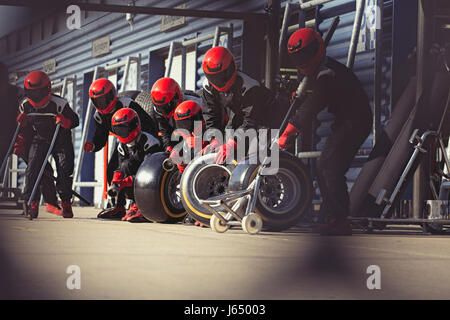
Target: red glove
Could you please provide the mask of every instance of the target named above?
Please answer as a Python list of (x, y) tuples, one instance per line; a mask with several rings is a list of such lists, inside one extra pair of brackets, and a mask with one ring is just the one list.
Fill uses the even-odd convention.
[(84, 151), (87, 152), (92, 152), (94, 150), (95, 146), (93, 143), (88, 141), (89, 142), (85, 142), (84, 147)]
[(14, 144), (14, 149), (13, 153), (19, 157), (23, 158), (23, 157), (25, 150), (25, 144), (26, 140), (23, 136), (19, 135), (18, 135)]
[(65, 118), (62, 114), (58, 114), (56, 117), (56, 124), (61, 123), (61, 126), (66, 129), (70, 129), (71, 125), (71, 120), (69, 118)]
[(180, 173), (182, 174), (184, 171), (186, 167), (187, 166), (183, 163), (181, 164), (177, 164), (177, 167)]
[(236, 150), (237, 148), (237, 144), (233, 138), (230, 138), (227, 142), (227, 143), (217, 148), (220, 151), (216, 154), (215, 159), (215, 163), (218, 164), (223, 164), (229, 156), (231, 151), (232, 150)]
[(200, 151), (200, 154), (203, 155), (207, 154), (207, 153), (215, 151), (219, 145), (219, 141), (217, 139), (213, 139), (209, 144)]
[(279, 147), (281, 150), (289, 148), (292, 145), (293, 141), (300, 131), (294, 126), (290, 123), (289, 122), (285, 130), (278, 140)]
[(115, 171), (111, 183), (116, 185), (120, 188), (118, 189), (122, 189), (126, 187), (131, 187), (133, 184), (133, 177), (131, 176), (124, 178), (123, 179), (124, 175), (123, 173), (119, 171)]
[(167, 148), (166, 146), (166, 152), (171, 153), (173, 149), (173, 147), (172, 146), (168, 146)]
[(111, 186), (113, 184), (118, 184), (120, 180), (121, 181), (124, 177), (124, 174), (120, 171), (114, 171), (113, 177), (111, 182)]
[(21, 113), (17, 116), (16, 120), (19, 124), (22, 127), (26, 126), (27, 123), (29, 119), (27, 115), (25, 113)]

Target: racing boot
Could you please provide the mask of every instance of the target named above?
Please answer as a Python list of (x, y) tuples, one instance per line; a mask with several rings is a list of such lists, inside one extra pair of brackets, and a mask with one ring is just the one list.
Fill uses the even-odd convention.
[(123, 217), (124, 217), (126, 213), (125, 208), (124, 206), (116, 206), (114, 207), (105, 209), (98, 214), (97, 218), (106, 219), (119, 220)]
[(149, 222), (142, 214), (138, 208), (137, 205), (133, 205), (136, 206), (136, 210), (133, 215), (129, 215), (127, 219), (128, 222)]
[(71, 203), (70, 201), (62, 201), (61, 205), (62, 207), (62, 214), (63, 218), (73, 218), (73, 215)]
[(61, 208), (58, 204), (54, 204), (48, 203), (46, 205), (46, 210), (49, 214), (50, 213), (60, 216), (64, 213), (63, 212)]
[(333, 218), (327, 223), (323, 225), (317, 227), (311, 230), (312, 233), (319, 233), (320, 235), (337, 236), (341, 236), (339, 235), (345, 236), (352, 235), (351, 221), (346, 218)]
[(36, 218), (38, 217), (39, 209), (39, 203), (35, 201), (32, 201), (30, 204), (30, 206), (27, 206), (26, 215), (27, 219), (31, 220)]
[(120, 219), (123, 221), (127, 221), (128, 218), (132, 216), (133, 216), (139, 212), (138, 208), (136, 204), (132, 204), (129, 209), (125, 216), (124, 216)]

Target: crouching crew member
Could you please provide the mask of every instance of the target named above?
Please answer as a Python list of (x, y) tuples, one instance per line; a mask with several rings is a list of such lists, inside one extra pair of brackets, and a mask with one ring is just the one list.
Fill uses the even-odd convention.
[[(94, 136), (92, 141), (87, 141), (84, 145), (84, 152), (95, 152), (99, 151), (106, 145), (111, 128), (111, 120), (114, 113), (121, 108), (129, 108), (134, 110), (138, 115), (141, 122), (142, 130), (153, 135), (157, 134), (156, 127), (151, 118), (142, 107), (130, 98), (122, 97), (118, 97), (116, 89), (113, 83), (107, 79), (103, 78), (94, 81), (90, 86), (89, 93), (91, 100), (96, 109), (94, 114), (95, 124), (95, 129)], [(115, 219), (116, 213), (120, 218), (125, 215), (124, 208), (116, 207), (101, 211), (98, 216), (100, 218), (110, 218)], [(117, 167), (118, 159), (117, 149), (115, 149), (107, 166), (107, 180), (110, 185), (114, 171)]]
[(288, 52), (300, 73), (307, 75), (317, 74), (311, 87), (312, 91), (298, 107), (296, 113), (290, 120), (285, 130), (279, 139), (279, 148), (284, 149), (289, 147), (302, 128), (310, 124), (319, 112), (328, 106), (328, 111), (335, 115), (335, 119), (331, 135), (327, 139), (318, 162), (318, 180), (323, 200), (323, 207), (332, 218), (329, 223), (311, 231), (327, 235), (352, 235), (351, 222), (346, 218), (349, 214), (349, 200), (345, 175), (360, 147), (368, 136), (372, 126), (372, 115), (368, 98), (359, 80), (350, 69), (333, 59), (326, 56), (326, 50), (321, 36), (314, 29), (304, 28), (293, 33), (288, 42)]
[(129, 211), (125, 215), (125, 207), (126, 199), (134, 200), (134, 196), (133, 187), (135, 176), (141, 164), (147, 156), (153, 153), (162, 151), (159, 140), (149, 133), (142, 130), (140, 120), (137, 112), (129, 108), (122, 108), (114, 113), (111, 124), (112, 132), (119, 140), (118, 151), (118, 166), (114, 172), (110, 188), (107, 192), (111, 195), (117, 194), (117, 207), (124, 215), (115, 214), (114, 217), (123, 221), (136, 222), (148, 222), (143, 216), (135, 203), (131, 205)]
[(171, 153), (174, 147), (177, 143), (176, 141), (172, 141), (172, 134), (175, 129), (174, 110), (179, 104), (186, 100), (192, 100), (201, 103), (201, 97), (194, 92), (187, 90), (181, 90), (179, 85), (173, 78), (165, 77), (156, 81), (152, 87), (151, 92), (152, 112), (152, 116), (157, 125), (160, 137), (165, 151)]
[[(51, 83), (49, 77), (44, 72), (38, 71), (33, 71), (26, 76), (24, 84), (25, 94), (26, 98), (19, 108), (20, 113), (17, 120), (21, 126), (21, 132), (25, 131), (25, 126), (32, 129), (30, 145), (28, 153), (28, 163), (25, 173), (24, 200), (28, 202), (39, 173), (42, 166), (47, 159), (45, 159), (47, 153), (56, 128), (56, 123), (62, 123), (51, 153), (56, 163), (57, 174), (56, 187), (61, 198), (62, 216), (65, 218), (73, 218), (71, 202), (72, 196), (72, 177), (74, 166), (74, 148), (72, 142), (71, 130), (79, 125), (79, 120), (78, 116), (70, 107), (65, 99), (51, 93)], [(38, 215), (38, 202), (40, 198), (39, 188), (32, 199), (28, 212), (35, 219)], [(44, 114), (41, 116), (27, 116), (31, 113), (38, 114)]]
[(202, 112), (201, 105), (195, 101), (187, 100), (178, 105), (174, 112), (174, 117), (176, 129), (174, 133), (176, 135), (180, 135), (183, 139), (183, 147), (179, 156), (177, 152), (173, 152), (169, 155), (173, 162), (177, 164), (178, 170), (182, 173), (189, 162), (188, 161), (193, 159), (208, 143), (202, 140), (205, 123)]
[[(214, 47), (206, 52), (202, 65), (206, 78), (203, 87), (202, 95), (203, 101), (203, 113), (206, 123), (206, 130), (214, 128), (223, 132), (227, 129), (240, 130), (278, 128), (289, 106), (277, 102), (273, 93), (257, 81), (237, 69), (234, 58), (230, 51), (223, 47)], [(237, 150), (236, 137), (223, 141), (214, 138), (203, 152), (218, 151), (215, 161), (219, 164), (225, 162), (229, 157), (232, 150)], [(224, 116), (228, 111), (230, 115), (226, 123)]]
[[(201, 105), (195, 101), (189, 100), (181, 103), (177, 106), (174, 112), (174, 117), (176, 129), (175, 134), (183, 136), (183, 145), (182, 152), (183, 158), (181, 161), (176, 158), (178, 153), (175, 148), (170, 157), (175, 164), (176, 162), (179, 172), (182, 174), (189, 161), (193, 159), (204, 148), (208, 145), (208, 142), (203, 140), (203, 134), (205, 127), (205, 122), (203, 118)], [(205, 225), (197, 221), (191, 221), (193, 220), (188, 214), (184, 223), (187, 224), (193, 224), (196, 226), (205, 227)]]

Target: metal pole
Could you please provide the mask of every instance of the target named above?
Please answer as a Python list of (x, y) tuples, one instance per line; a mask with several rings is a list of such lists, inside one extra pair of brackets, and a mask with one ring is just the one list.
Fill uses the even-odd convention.
[(50, 145), (43, 163), (43, 165), (42, 165), (36, 181), (35, 182), (33, 189), (27, 204), (29, 207), (33, 199), (33, 198), (39, 186), (41, 178), (44, 172), (44, 170), (47, 164), (48, 159), (52, 151), (61, 126), (61, 123), (57, 123), (54, 134)]
[(382, 80), (383, 76), (382, 72), (383, 58), (382, 54), (383, 48), (382, 42), (383, 32), (383, 14), (384, 0), (377, 0), (376, 25), (376, 42), (375, 55), (374, 90), (374, 101), (373, 124), (373, 146), (378, 141), (381, 133), (381, 106), (382, 84)]
[(181, 49), (181, 81), (180, 85), (182, 90), (185, 90), (186, 88), (186, 68), (187, 52), (186, 47), (182, 46)]
[[(89, 100), (84, 121), (83, 125), (82, 136), (81, 138), (79, 150), (75, 168), (73, 182), (73, 186), (78, 181), (84, 156), (84, 145), (86, 141), (89, 130), (92, 111), (93, 111), (93, 105), (91, 99), (89, 99)], [(99, 67), (95, 67), (94, 71), (93, 80), (94, 82), (97, 78), (99, 73)]]
[(227, 41), (227, 47), (231, 52), (233, 48), (233, 40), (234, 34), (233, 30), (233, 25), (231, 22), (228, 26), (227, 31), (228, 36)]
[[(356, 0), (356, 5), (355, 18), (351, 38), (348, 55), (347, 60), (347, 64), (346, 64), (348, 68), (353, 69), (354, 62), (356, 53), (359, 36), (362, 22), (362, 18), (364, 14), (365, 4), (366, 0)], [(377, 6), (380, 1), (377, 0)], [(377, 34), (378, 36), (378, 29)], [(378, 48), (378, 41), (377, 46)], [(378, 15), (377, 18), (378, 20)]]
[(302, 10), (306, 10), (317, 6), (320, 5), (327, 3), (334, 0), (312, 0), (308, 2), (302, 3), (304, 2), (300, 0), (301, 4), (300, 3), (301, 7)]
[[(429, 23), (427, 13), (424, 9), (425, 4), (423, 0), (418, 0), (418, 23), (417, 56), (417, 80), (416, 101), (418, 101), (420, 96), (423, 94), (426, 83), (426, 64), (425, 66), (426, 53), (429, 47), (429, 42), (430, 40), (428, 35), (429, 31)], [(425, 193), (425, 184), (426, 186), (425, 167), (424, 162), (422, 161), (414, 174), (413, 183), (414, 181), (413, 190), (413, 218), (419, 218), (422, 216), (423, 204)]]
[(145, 14), (152, 15), (182, 16), (185, 17), (210, 18), (223, 19), (237, 19), (241, 20), (256, 19), (266, 19), (267, 15), (263, 13), (249, 12), (210, 10), (181, 9), (144, 6), (133, 6), (117, 5), (101, 3), (88, 3), (78, 0), (59, 0), (55, 6), (55, 0), (43, 0), (39, 1), (33, 0), (0, 0), (0, 5), (17, 6), (22, 6), (34, 8), (42, 8), (46, 7), (53, 8), (65, 8), (70, 5), (78, 5), (82, 11), (92, 11), (114, 13)]
[(136, 67), (136, 83), (137, 85), (136, 90), (141, 91), (141, 54), (139, 54), (137, 59), (136, 62), (137, 66)]
[(289, 20), (289, 19), (291, 15), (291, 3), (288, 2), (285, 7), (285, 9), (280, 33), (279, 44), (279, 59), (280, 61), (283, 51), (284, 47), (284, 43), (285, 43), (288, 30)]
[(8, 161), (9, 157), (11, 154), (17, 137), (20, 129), (20, 124), (17, 124), (17, 126), (14, 134), (9, 146), (7, 153), (4, 158), (0, 169), (0, 176), (3, 177), (2, 182), (2, 184), (4, 184), (5, 176), (5, 171)]
[(121, 90), (120, 91), (122, 92), (126, 90), (126, 84), (128, 79), (130, 66), (131, 61), (131, 57), (129, 56), (127, 56), (125, 66), (124, 74), (122, 80)]
[(169, 77), (170, 75), (172, 64), (172, 62), (174, 54), (174, 43), (173, 41), (170, 43), (168, 57), (168, 62), (167, 67), (165, 71), (165, 77)]
[(213, 42), (213, 45), (211, 46), (215, 47), (219, 45), (220, 40), (221, 30), (219, 26), (217, 26), (215, 30)]

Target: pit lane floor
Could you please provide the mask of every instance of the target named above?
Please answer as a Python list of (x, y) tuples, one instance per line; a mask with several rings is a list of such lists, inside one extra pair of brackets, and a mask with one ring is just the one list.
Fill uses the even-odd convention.
[[(450, 236), (425, 235), (419, 228), (400, 228), (367, 234), (357, 230), (351, 237), (325, 237), (309, 233), (307, 228), (296, 227), (283, 232), (265, 232), (251, 236), (236, 228), (222, 234), (215, 233), (210, 229), (181, 224), (133, 223), (97, 219), (98, 208), (74, 207), (74, 219), (65, 219), (49, 214), (41, 206), (39, 219), (27, 221), (18, 210), (0, 210), (0, 299), (145, 299), (184, 300), (211, 299), (216, 300), (241, 299), (245, 300), (266, 299), (284, 300), (289, 299), (450, 299)], [(368, 289), (367, 283), (377, 283), (369, 266), (379, 266), (381, 289)], [(68, 282), (73, 284), (74, 275), (79, 276), (80, 289), (68, 289)]]

